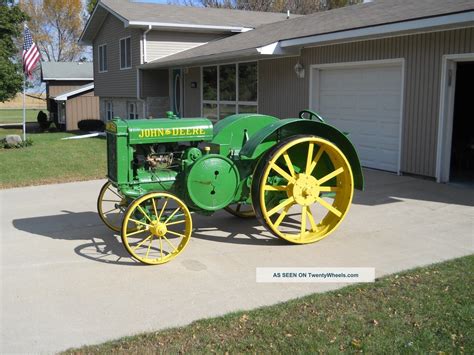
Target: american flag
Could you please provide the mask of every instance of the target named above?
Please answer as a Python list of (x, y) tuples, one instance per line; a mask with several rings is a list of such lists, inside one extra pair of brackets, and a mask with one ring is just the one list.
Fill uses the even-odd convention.
[(40, 59), (40, 54), (38, 49), (36, 45), (33, 41), (29, 28), (25, 24), (24, 33), (24, 37), (23, 56), (22, 54), (23, 62), (23, 69), (24, 73), (30, 77), (34, 69), (36, 64)]

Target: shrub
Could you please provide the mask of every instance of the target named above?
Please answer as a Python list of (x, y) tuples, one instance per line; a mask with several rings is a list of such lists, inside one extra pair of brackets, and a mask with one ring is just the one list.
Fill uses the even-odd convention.
[(105, 126), (103, 121), (96, 119), (85, 119), (87, 120), (82, 120), (78, 122), (78, 126), (79, 130), (84, 131), (104, 131)]
[(46, 113), (42, 111), (39, 111), (37, 117), (37, 121), (39, 125), (41, 130), (43, 131), (48, 129), (51, 123), (51, 121), (49, 121)]

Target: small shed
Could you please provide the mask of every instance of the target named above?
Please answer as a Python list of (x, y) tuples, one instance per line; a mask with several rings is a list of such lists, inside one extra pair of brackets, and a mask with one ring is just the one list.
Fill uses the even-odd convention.
[(99, 97), (94, 96), (93, 65), (87, 62), (42, 62), (42, 81), (46, 83), (47, 107), (50, 115), (50, 119), (54, 122), (58, 128), (65, 130), (74, 130), (78, 129), (77, 123), (82, 120), (87, 119), (100, 119), (99, 104)]

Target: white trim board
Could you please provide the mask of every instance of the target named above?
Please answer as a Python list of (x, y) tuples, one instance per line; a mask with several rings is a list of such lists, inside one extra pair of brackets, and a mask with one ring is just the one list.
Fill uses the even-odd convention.
[(464, 54), (451, 54), (442, 56), (442, 61), (439, 104), (438, 130), (436, 160), (436, 182), (449, 182), (452, 139), (454, 100), (455, 96), (456, 74), (457, 62), (474, 61), (474, 53), (466, 53)]
[(399, 145), (397, 170), (397, 174), (401, 175), (401, 164), (403, 144), (402, 146), (403, 138), (403, 121), (404, 107), (405, 85), (406, 70), (405, 69), (405, 58), (395, 58), (393, 59), (375, 60), (351, 62), (343, 62), (323, 64), (314, 64), (310, 65), (309, 86), (309, 108), (319, 112), (318, 103), (314, 103), (313, 100), (314, 94), (318, 93), (318, 88), (314, 88), (313, 85), (314, 79), (318, 79), (320, 70), (329, 69), (340, 69), (363, 68), (369, 68), (375, 66), (388, 66), (396, 64), (401, 66), (401, 88), (400, 111)]
[(66, 100), (71, 96), (75, 96), (73, 95), (79, 94), (84, 92), (89, 91), (94, 89), (94, 83), (89, 84), (91, 85), (84, 86), (79, 88), (62, 94), (54, 98), (55, 101), (62, 101)]

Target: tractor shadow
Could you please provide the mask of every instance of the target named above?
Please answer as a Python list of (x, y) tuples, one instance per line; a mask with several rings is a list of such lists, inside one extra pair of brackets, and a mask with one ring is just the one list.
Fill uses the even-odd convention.
[[(102, 222), (96, 212), (75, 212), (62, 210), (62, 214), (27, 218), (13, 220), (13, 226), (17, 229), (28, 233), (34, 236), (41, 236), (53, 239), (75, 242), (74, 252), (79, 256), (98, 262), (110, 264), (130, 266), (146, 266), (133, 259), (128, 253), (123, 245), (119, 234), (107, 228)], [(284, 245), (288, 244), (267, 232), (256, 218), (243, 219), (232, 216), (223, 211), (220, 211), (211, 216), (204, 216), (193, 213), (193, 221), (194, 229), (191, 238), (212, 242), (251, 245), (255, 246)]]

